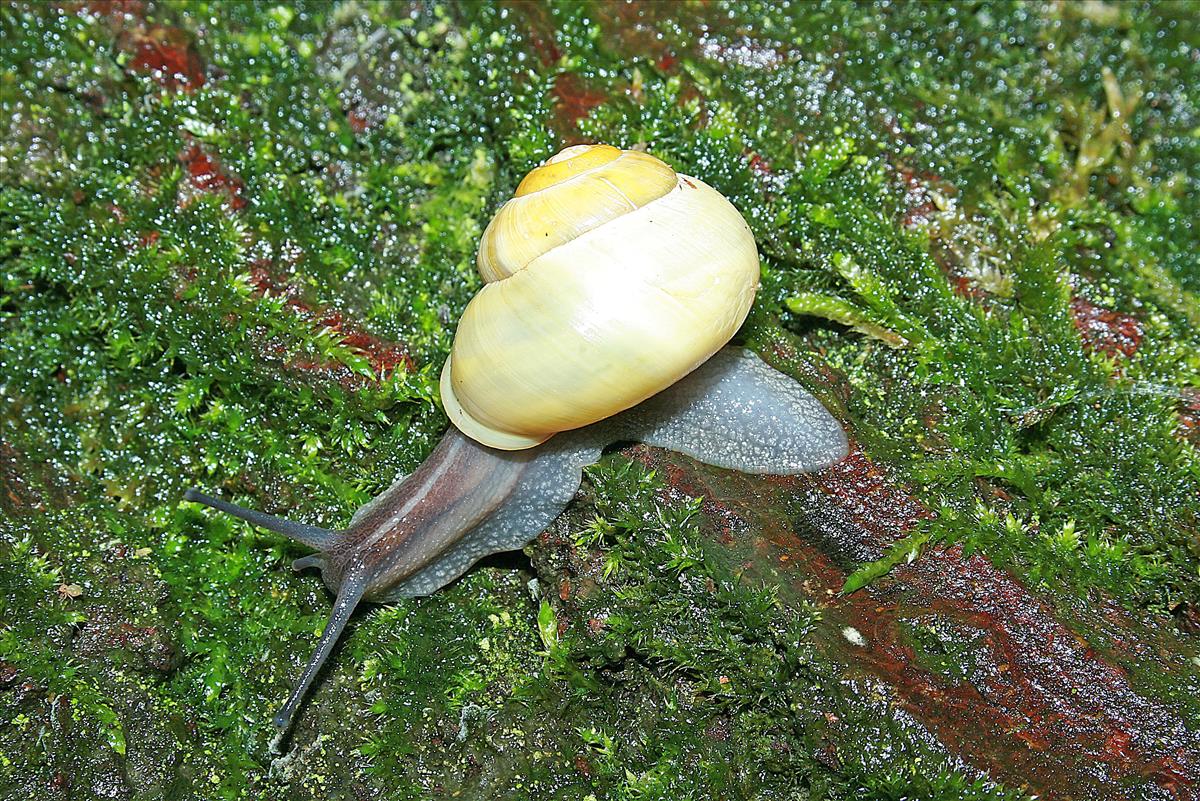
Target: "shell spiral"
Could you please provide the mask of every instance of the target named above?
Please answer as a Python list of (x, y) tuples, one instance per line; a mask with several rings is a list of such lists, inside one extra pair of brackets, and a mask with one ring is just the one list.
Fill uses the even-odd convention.
[(752, 234), (737, 209), (717, 191), (695, 178), (679, 174), (654, 156), (604, 145), (583, 145), (567, 148), (528, 174), (484, 231), (476, 265), (487, 283), (466, 307), (440, 381), (445, 410), (459, 430), (487, 446), (509, 450), (533, 447), (558, 432), (587, 425), (631, 407), (678, 381), (713, 355), (732, 337), (747, 315), (758, 287), (759, 261)]

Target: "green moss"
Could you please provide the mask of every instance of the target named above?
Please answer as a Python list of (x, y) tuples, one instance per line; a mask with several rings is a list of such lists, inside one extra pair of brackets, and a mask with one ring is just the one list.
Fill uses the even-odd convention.
[[(0, 144), (0, 670), (0, 786), (3, 796), (181, 798), (512, 796), (624, 798), (1016, 798), (977, 775), (863, 685), (850, 687), (813, 645), (819, 610), (782, 603), (771, 586), (750, 586), (699, 531), (700, 507), (619, 455), (589, 471), (585, 496), (525, 558), (494, 560), (432, 598), (360, 613), (300, 720), (297, 756), (275, 757), (270, 721), (329, 612), (320, 579), (286, 569), (303, 551), (263, 532), (178, 504), (185, 486), (219, 486), (236, 501), (332, 526), (428, 453), (444, 425), (435, 385), (458, 315), (477, 287), (473, 247), (489, 215), (527, 170), (569, 138), (642, 145), (727, 194), (748, 218), (763, 253), (763, 290), (744, 339), (798, 343), (847, 385), (812, 387), (844, 415), (864, 450), (937, 514), (852, 580), (851, 591), (933, 543), (959, 543), (1082, 609), (1101, 591), (1160, 624), (1200, 603), (1200, 459), (1179, 433), (1180, 389), (1200, 383), (1200, 271), (1196, 269), (1200, 115), (1193, 11), (1187, 3), (900, 5), (738, 3), (625, 10), (605, 4), (196, 3), (152, 2), (128, 15), (23, 2), (0, 7), (0, 113), (13, 128)], [(134, 64), (140, 35), (177, 28), (207, 69), (196, 91), (167, 90)], [(1135, 316), (1142, 338), (1130, 357), (1089, 351), (1073, 321), (1074, 298)], [(923, 666), (950, 677), (970, 676), (964, 650), (934, 629), (908, 631)], [(337, 329), (338, 318), (385, 342), (400, 342), (418, 369), (386, 373)], [(1140, 689), (1197, 719), (1191, 678), (1132, 671)], [(229, 183), (197, 185), (191, 149), (208, 155)], [(605, 102), (570, 105), (582, 85)]]

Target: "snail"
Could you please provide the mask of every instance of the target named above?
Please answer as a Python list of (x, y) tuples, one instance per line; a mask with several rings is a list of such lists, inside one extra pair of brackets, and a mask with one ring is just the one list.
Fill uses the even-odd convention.
[(490, 222), (481, 239), (476, 265), (487, 283), (466, 306), (441, 375), (441, 399), (452, 425), (423, 464), (356, 511), (345, 530), (330, 530), (281, 519), (190, 490), (184, 496), (310, 546), (318, 552), (294, 561), (294, 570), (317, 566), (336, 600), (315, 652), (274, 723), (284, 731), (359, 601), (386, 602), (433, 593), (490, 553), (522, 548), (556, 518), (576, 494), (585, 468), (615, 441), (638, 441), (679, 452), (711, 465), (757, 474), (793, 474), (827, 467), (847, 455), (847, 437), (838, 422), (815, 398), (747, 350), (726, 346), (749, 312), (758, 286), (759, 260), (752, 233), (736, 208), (717, 191), (648, 154), (604, 145), (569, 146), (528, 174)]

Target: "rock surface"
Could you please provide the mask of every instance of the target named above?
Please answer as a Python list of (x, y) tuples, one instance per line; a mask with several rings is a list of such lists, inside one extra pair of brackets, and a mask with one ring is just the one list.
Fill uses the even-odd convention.
[[(480, 798), (1200, 800), (1200, 230), (1200, 50), (1194, 10), (1187, 2), (1010, 4), (688, 3), (435, 3), (16, 0), (0, 11), (0, 411), (0, 797), (52, 799)], [(762, 291), (739, 339), (823, 400), (855, 441), (850, 457), (827, 471), (789, 479), (740, 476), (640, 445), (617, 449), (588, 471), (579, 498), (522, 552), (490, 558), (433, 597), (358, 612), (286, 740), (270, 725), (327, 617), (330, 600), (317, 576), (288, 569), (305, 549), (179, 500), (190, 485), (315, 525), (334, 526), (429, 453), (445, 426), (435, 384), (461, 310), (477, 288), (474, 247), (490, 215), (528, 170), (564, 145), (585, 140), (645, 148), (724, 192), (749, 220), (763, 257)]]

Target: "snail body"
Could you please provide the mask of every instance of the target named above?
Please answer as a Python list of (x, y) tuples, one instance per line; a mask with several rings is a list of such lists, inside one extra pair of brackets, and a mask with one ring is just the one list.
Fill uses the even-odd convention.
[(318, 567), (337, 599), (316, 651), (275, 723), (285, 729), (359, 600), (384, 602), (434, 593), (487, 554), (524, 547), (563, 511), (580, 487), (583, 469), (615, 441), (637, 441), (677, 451), (716, 466), (752, 473), (793, 474), (827, 467), (845, 456), (848, 446), (844, 430), (816, 399), (747, 350), (725, 346), (750, 309), (758, 279), (758, 258), (749, 230), (733, 205), (697, 179), (680, 176), (654, 157), (599, 145), (569, 148), (531, 173), (485, 231), (477, 263), (488, 284), (468, 305), (441, 378), (443, 402), (453, 424), (424, 463), (356, 512), (345, 530), (333, 531), (288, 521), (189, 490), (186, 497), (290, 537), (318, 551), (293, 563), (295, 568)]

